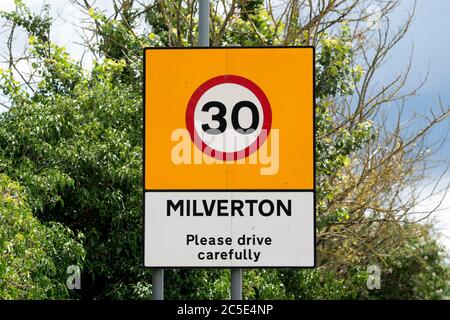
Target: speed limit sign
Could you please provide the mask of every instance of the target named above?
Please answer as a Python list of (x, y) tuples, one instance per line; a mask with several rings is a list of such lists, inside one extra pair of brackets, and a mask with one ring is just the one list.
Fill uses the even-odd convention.
[(315, 182), (314, 150), (315, 146), (314, 121), (314, 47), (228, 48), (147, 48), (144, 55), (144, 132), (143, 136), (144, 246), (144, 266), (152, 267), (313, 267), (315, 263)]
[(189, 101), (186, 113), (186, 126), (189, 131), (193, 141), (203, 152), (217, 159), (234, 160), (246, 157), (257, 150), (264, 142), (270, 130), (272, 122), (272, 114), (270, 104), (264, 92), (252, 81), (243, 77), (235, 75), (222, 75), (207, 80), (196, 89)]

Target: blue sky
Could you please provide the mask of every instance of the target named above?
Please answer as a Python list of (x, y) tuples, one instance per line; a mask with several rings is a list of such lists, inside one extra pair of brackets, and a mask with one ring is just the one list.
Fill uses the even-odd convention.
[[(428, 66), (430, 72), (427, 82), (420, 92), (421, 94), (413, 101), (429, 103), (434, 103), (434, 96), (439, 92), (444, 101), (450, 102), (450, 92), (449, 88), (450, 78), (450, 21), (449, 17), (450, 7), (450, 1), (446, 0), (419, 0), (416, 7), (415, 17), (410, 29), (405, 38), (392, 52), (391, 58), (384, 71), (381, 76), (386, 75), (397, 66), (406, 64), (408, 60), (410, 50), (414, 45), (413, 66), (410, 83), (411, 87), (416, 82), (423, 78), (426, 74)], [(398, 8), (394, 17), (394, 23), (403, 20), (413, 1), (407, 0), (403, 0)]]
[[(406, 105), (409, 111), (413, 112), (424, 113), (427, 108), (431, 107), (435, 110), (438, 103), (438, 94), (445, 105), (450, 105), (450, 16), (450, 0), (418, 0), (414, 20), (407, 35), (392, 51), (386, 63), (379, 72), (377, 78), (381, 84), (395, 77), (403, 72), (408, 62), (411, 49), (414, 48), (413, 57), (413, 66), (405, 90), (414, 88), (426, 75), (429, 70), (428, 79), (417, 95), (410, 98)], [(78, 59), (82, 56), (83, 48), (74, 42), (81, 42), (80, 36), (74, 25), (81, 17), (80, 13), (74, 9), (68, 0), (47, 0), (46, 2), (52, 5), (52, 14), (56, 19), (52, 36), (52, 40), (68, 49), (74, 58)], [(445, 198), (440, 212), (437, 217), (439, 230), (444, 234), (442, 241), (450, 248), (450, 193)], [(392, 17), (393, 25), (399, 24), (404, 20), (412, 5), (413, 0), (402, 0)], [(441, 123), (432, 133), (431, 139), (437, 139), (443, 134), (450, 131), (450, 118), (445, 123)], [(436, 152), (435, 159), (450, 159), (450, 143), (448, 142)], [(43, 0), (25, 0), (24, 2), (37, 12), (42, 5)], [(0, 0), (0, 9), (13, 10), (13, 0)], [(424, 207), (433, 207), (439, 200), (439, 196), (428, 200)], [(111, 1), (96, 1), (106, 7), (110, 6)], [(450, 174), (446, 175), (442, 185), (450, 183)], [(434, 171), (429, 180), (430, 184), (437, 176), (438, 172)], [(5, 44), (5, 34), (0, 33), (0, 42)], [(86, 61), (89, 66), (89, 56)]]

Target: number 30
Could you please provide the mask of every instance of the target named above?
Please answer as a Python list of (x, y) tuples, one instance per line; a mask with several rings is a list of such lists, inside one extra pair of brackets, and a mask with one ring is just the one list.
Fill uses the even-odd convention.
[[(233, 107), (231, 115), (231, 120), (234, 130), (240, 133), (245, 134), (250, 134), (255, 131), (258, 127), (259, 123), (259, 113), (256, 105), (249, 101), (240, 101)], [(212, 120), (218, 122), (218, 127), (213, 128), (208, 124), (203, 124), (202, 128), (206, 133), (216, 135), (225, 132), (227, 126), (227, 122), (225, 118), (226, 112), (227, 111), (226, 107), (223, 103), (216, 101), (210, 101), (203, 106), (201, 110), (204, 112), (208, 112), (212, 108), (218, 109), (218, 113), (212, 115)], [(242, 127), (239, 120), (239, 113), (242, 108), (247, 108), (251, 110), (252, 116), (252, 122), (250, 126), (246, 128)]]

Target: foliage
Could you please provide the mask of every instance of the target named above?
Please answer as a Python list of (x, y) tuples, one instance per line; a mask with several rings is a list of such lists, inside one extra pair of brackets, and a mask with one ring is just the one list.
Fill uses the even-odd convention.
[(382, 267), (381, 281), (381, 289), (378, 291), (370, 292), (369, 298), (394, 299), (433, 299), (450, 298), (444, 290), (448, 290), (449, 272), (448, 266), (445, 262), (446, 255), (444, 250), (434, 239), (430, 237), (430, 231), (428, 226), (424, 226), (412, 224), (405, 226), (408, 232), (416, 234), (417, 236), (404, 244), (393, 249), (386, 258), (385, 266), (379, 262)]
[(66, 270), (69, 265), (75, 265), (82, 266), (85, 253), (82, 244), (82, 234), (75, 235), (71, 230), (59, 223), (52, 222), (44, 225), (34, 217), (29, 207), (22, 187), (4, 174), (0, 174), (0, 196), (1, 200), (0, 209), (0, 298), (5, 299), (58, 299), (67, 298), (71, 295), (66, 287)]
[(207, 269), (199, 269), (195, 270), (183, 269), (172, 269), (166, 270), (165, 283), (165, 296), (168, 299), (229, 299), (229, 286), (230, 276), (229, 271), (225, 270)]
[[(16, 106), (2, 116), (0, 132), (0, 171), (6, 172), (27, 187), (29, 201), (37, 216), (43, 221), (58, 221), (74, 230), (82, 231), (85, 235), (87, 257), (86, 272), (95, 278), (95, 290), (102, 291), (108, 285), (120, 287), (131, 279), (143, 272), (139, 264), (141, 251), (141, 195), (139, 182), (141, 178), (141, 128), (142, 118), (140, 96), (112, 85), (106, 76), (89, 81), (85, 80), (73, 89), (70, 96), (59, 94), (38, 101)], [(106, 74), (113, 72), (103, 65)]]

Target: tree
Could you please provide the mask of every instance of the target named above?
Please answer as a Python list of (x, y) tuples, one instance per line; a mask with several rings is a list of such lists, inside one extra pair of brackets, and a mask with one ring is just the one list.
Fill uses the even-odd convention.
[(55, 222), (43, 224), (34, 217), (29, 207), (22, 187), (4, 174), (0, 174), (0, 196), (1, 200), (0, 213), (0, 295), (1, 299), (61, 299), (71, 297), (66, 285), (67, 276), (66, 272), (67, 266), (74, 265), (82, 267), (85, 253), (82, 244), (82, 234), (75, 235), (72, 231), (60, 224)]

